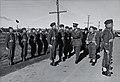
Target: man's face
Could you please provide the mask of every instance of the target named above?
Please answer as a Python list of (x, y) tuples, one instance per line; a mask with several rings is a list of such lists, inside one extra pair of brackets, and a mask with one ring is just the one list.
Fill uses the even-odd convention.
[(55, 25), (51, 28), (55, 29), (56, 27), (56, 25)]
[(109, 28), (113, 28), (113, 23), (110, 23), (105, 25), (107, 26), (105, 27)]
[(95, 29), (91, 28), (88, 30), (92, 33), (95, 31), (93, 30)]
[(13, 29), (9, 29), (9, 32), (13, 32)]
[(76, 25), (75, 27), (74, 25), (74, 29), (77, 29)]
[(27, 32), (25, 31), (27, 30), (23, 30), (23, 33)]
[(35, 30), (32, 31), (35, 32)]

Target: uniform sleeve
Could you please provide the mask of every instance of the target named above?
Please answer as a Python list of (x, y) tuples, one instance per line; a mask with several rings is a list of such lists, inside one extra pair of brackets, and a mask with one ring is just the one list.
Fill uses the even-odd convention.
[(80, 31), (80, 35), (81, 39), (83, 39), (83, 35), (82, 31)]
[(100, 33), (97, 33), (96, 36), (96, 40), (97, 48), (100, 44)]
[(6, 37), (6, 47), (8, 48), (9, 36), (9, 34), (7, 34)]
[(102, 39), (103, 37), (104, 46), (105, 50), (109, 50), (109, 32), (105, 30), (103, 33)]
[(51, 30), (48, 35), (48, 44), (51, 44), (52, 32)]

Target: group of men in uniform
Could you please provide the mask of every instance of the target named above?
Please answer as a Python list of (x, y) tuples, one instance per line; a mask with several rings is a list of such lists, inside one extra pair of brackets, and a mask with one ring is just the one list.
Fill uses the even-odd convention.
[[(47, 32), (42, 32), (41, 29), (37, 32), (36, 32), (35, 28), (33, 28), (31, 29), (31, 33), (28, 35), (25, 27), (21, 30), (24, 32), (20, 33), (17, 33), (18, 38), (22, 51), (21, 56), (23, 61), (27, 60), (26, 59), (27, 54), (28, 44), (31, 46), (31, 57), (34, 58), (35, 56), (36, 50), (38, 51), (38, 55), (41, 55), (42, 49), (44, 50), (44, 55), (45, 54), (49, 51), (50, 53), (50, 57), (51, 63), (49, 63), (53, 66), (56, 66), (56, 59), (57, 53), (58, 51), (59, 62), (65, 61), (68, 58), (70, 58), (74, 50), (74, 54), (76, 55), (75, 59), (75, 63), (76, 65), (79, 61), (79, 57), (81, 53), (83, 53), (83, 55), (85, 55), (89, 54), (90, 62), (92, 66), (94, 66), (97, 60), (97, 54), (100, 54), (100, 51), (104, 50), (103, 60), (102, 65), (102, 74), (107, 76), (111, 76), (112, 73), (109, 71), (113, 68), (111, 67), (112, 61), (112, 52), (114, 35), (113, 30), (113, 20), (111, 19), (104, 21), (105, 26), (105, 30), (103, 32), (101, 31), (97, 31), (97, 28), (93, 26), (90, 26), (90, 28), (85, 28), (83, 32), (80, 28), (78, 28), (78, 23), (73, 23), (73, 28), (68, 26), (65, 26), (62, 24), (58, 26), (57, 26), (55, 22), (51, 23), (50, 25), (51, 29), (46, 33)], [(13, 31), (13, 29), (11, 26), (9, 29), (10, 32), (7, 38), (7, 48), (5, 49), (9, 50), (10, 53), (9, 54), (10, 63), (12, 66), (14, 62), (13, 62), (15, 50), (15, 36), (16, 36)], [(44, 47), (44, 49), (42, 48)], [(82, 50), (83, 52), (81, 52)]]

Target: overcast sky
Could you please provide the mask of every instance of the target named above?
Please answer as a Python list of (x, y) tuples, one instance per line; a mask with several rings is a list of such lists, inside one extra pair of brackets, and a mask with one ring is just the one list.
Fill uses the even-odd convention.
[[(6, 27), (11, 26), (15, 27), (16, 25), (14, 21), (15, 21), (17, 18), (20, 22), (19, 26), (22, 27), (39, 27), (44, 28), (49, 27), (50, 23), (54, 21), (56, 21), (56, 14), (50, 15), (49, 12), (54, 11), (56, 11), (56, 0), (0, 0), (0, 6), (1, 4), (0, 11), (0, 26), (2, 27)], [(97, 26), (99, 20), (101, 23), (101, 28), (104, 28), (104, 20), (112, 18), (114, 21), (114, 28), (116, 29), (120, 29), (120, 0), (59, 0), (60, 2), (60, 10), (65, 10), (68, 12), (60, 14), (60, 22), (66, 25), (72, 26), (72, 23), (75, 22), (79, 23), (79, 27), (85, 27), (87, 26), (85, 22), (87, 22), (87, 16), (90, 15), (90, 19), (91, 25), (93, 25)]]

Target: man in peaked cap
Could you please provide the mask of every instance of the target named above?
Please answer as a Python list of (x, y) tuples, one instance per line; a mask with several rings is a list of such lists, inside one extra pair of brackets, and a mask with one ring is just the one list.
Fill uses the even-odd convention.
[(73, 43), (74, 48), (76, 56), (75, 63), (77, 64), (79, 61), (79, 54), (81, 49), (82, 43), (82, 41), (83, 35), (81, 30), (78, 30), (78, 26), (77, 28), (78, 24), (77, 23), (73, 23), (73, 26), (74, 30), (72, 31)]
[(104, 22), (106, 28), (105, 29), (103, 32), (103, 36), (102, 37), (104, 45), (103, 43), (104, 48), (103, 46), (104, 52), (104, 54), (102, 64), (102, 72), (103, 70), (102, 74), (107, 76), (111, 76), (112, 72), (109, 71), (113, 68), (111, 66), (112, 62), (111, 62), (113, 47), (113, 42), (114, 38), (113, 29), (113, 20), (111, 19), (109, 19)]
[(58, 30), (56, 28), (56, 23), (54, 22), (50, 24), (51, 29), (52, 28), (49, 33), (48, 38), (48, 42), (50, 49), (50, 60), (52, 61), (51, 64), (53, 66), (55, 66), (56, 65), (55, 60), (56, 56), (56, 52), (58, 41)]
[(12, 65), (14, 64), (13, 59), (14, 61), (15, 48), (15, 35), (13, 31), (13, 28), (11, 27), (9, 27), (9, 33), (6, 39), (6, 50), (10, 51), (9, 52), (9, 57), (8, 55), (9, 59), (8, 57), (9, 61), (9, 64)]

